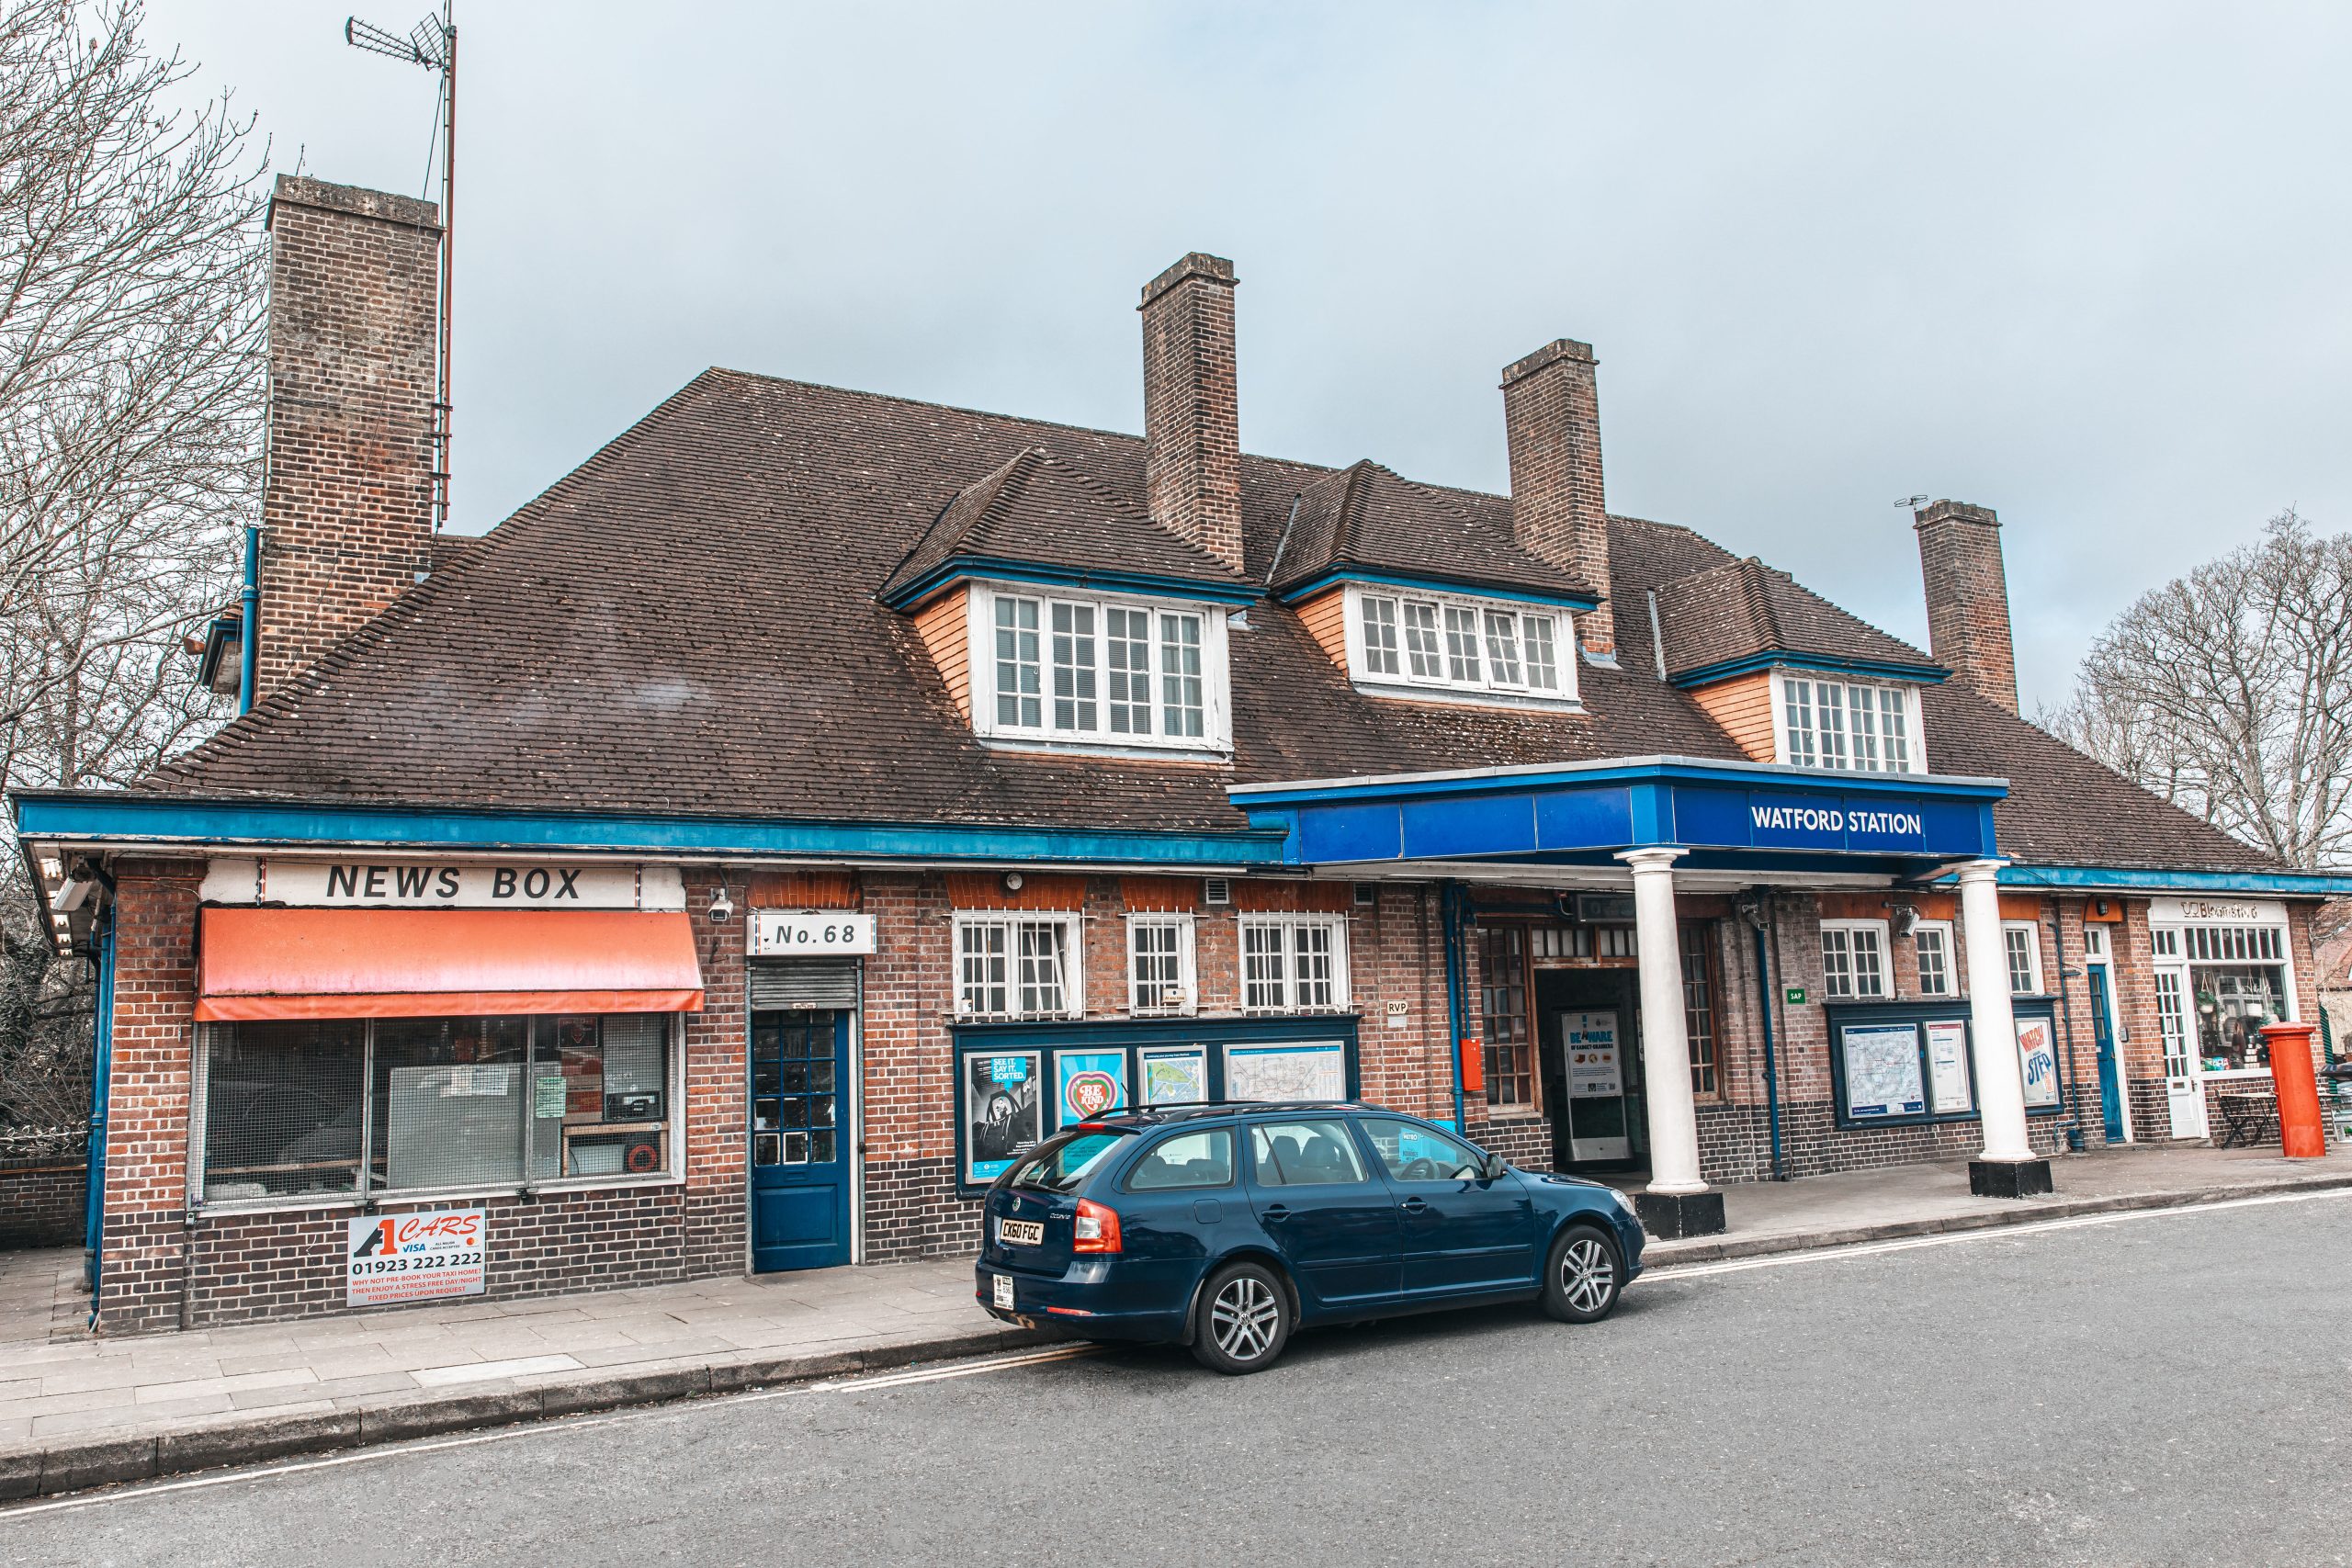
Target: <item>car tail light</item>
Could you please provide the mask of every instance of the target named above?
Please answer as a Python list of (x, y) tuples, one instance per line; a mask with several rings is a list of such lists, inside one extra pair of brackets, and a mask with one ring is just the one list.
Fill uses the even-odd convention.
[(1119, 1217), (1115, 1211), (1091, 1200), (1080, 1199), (1075, 1219), (1073, 1252), (1082, 1254), (1115, 1254), (1123, 1249)]

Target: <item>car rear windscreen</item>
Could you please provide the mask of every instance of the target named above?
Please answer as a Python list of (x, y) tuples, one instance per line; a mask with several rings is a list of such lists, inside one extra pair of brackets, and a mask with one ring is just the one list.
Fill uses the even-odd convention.
[(1065, 1131), (1042, 1144), (1020, 1160), (1009, 1175), (1009, 1184), (1015, 1188), (1059, 1192), (1070, 1191), (1088, 1172), (1131, 1134), (1097, 1128)]

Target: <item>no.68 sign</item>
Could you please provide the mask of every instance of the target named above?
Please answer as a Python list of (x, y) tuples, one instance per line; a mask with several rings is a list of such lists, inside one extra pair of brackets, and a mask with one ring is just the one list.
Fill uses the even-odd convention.
[(825, 954), (869, 954), (876, 952), (875, 917), (869, 914), (837, 913), (794, 913), (768, 910), (753, 910), (748, 923), (750, 956), (783, 956)]

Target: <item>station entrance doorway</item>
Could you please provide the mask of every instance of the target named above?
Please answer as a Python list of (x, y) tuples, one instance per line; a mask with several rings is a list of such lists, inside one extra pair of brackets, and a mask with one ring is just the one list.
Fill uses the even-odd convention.
[(1617, 1175), (1647, 1168), (1646, 1111), (1641, 1064), (1637, 970), (1627, 968), (1537, 968), (1533, 977), (1544, 1100), (1549, 1109), (1555, 1168), (1565, 1172)]

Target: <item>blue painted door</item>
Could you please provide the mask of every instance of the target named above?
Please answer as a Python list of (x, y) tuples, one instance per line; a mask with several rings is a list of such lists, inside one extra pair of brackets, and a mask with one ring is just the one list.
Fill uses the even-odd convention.
[(2105, 1136), (2109, 1143), (2123, 1142), (2125, 1132), (2120, 1077), (2111, 1004), (2110, 974), (2108, 964), (2096, 963), (2086, 965), (2101, 1095)]
[(848, 1118), (848, 1014), (842, 1011), (755, 1011), (752, 1016), (749, 1087), (751, 1198), (753, 1270), (761, 1272), (846, 1264), (850, 1256), (850, 1156)]

